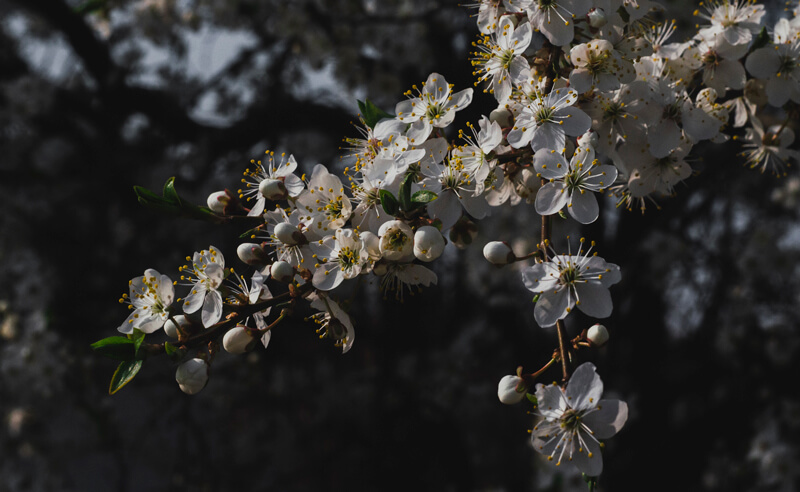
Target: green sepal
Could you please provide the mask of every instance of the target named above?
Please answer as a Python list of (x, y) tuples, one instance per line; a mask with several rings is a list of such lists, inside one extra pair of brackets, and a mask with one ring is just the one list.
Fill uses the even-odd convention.
[(765, 46), (770, 42), (770, 38), (768, 33), (766, 27), (762, 27), (761, 31), (760, 31), (752, 45), (749, 51), (751, 53), (756, 50)]
[(133, 361), (123, 361), (118, 366), (112, 377), (109, 387), (109, 394), (113, 395), (134, 378), (141, 368), (143, 363), (142, 359)]
[(134, 360), (136, 351), (133, 340), (126, 337), (118, 336), (112, 336), (100, 340), (92, 344), (91, 347), (96, 353), (109, 358), (124, 361), (129, 361)]
[(537, 303), (540, 297), (540, 294), (536, 294), (533, 298), (532, 303)]
[(398, 202), (392, 193), (386, 190), (380, 190), (379, 193), (380, 198), (382, 207), (385, 212), (390, 215), (395, 216), (398, 210)]
[(106, 7), (107, 0), (87, 0), (87, 1), (78, 6), (73, 8), (73, 10), (76, 14), (81, 15), (89, 14), (103, 9)]
[(399, 194), (399, 199), (400, 209), (405, 212), (413, 211), (413, 207), (411, 197), (411, 186), (415, 181), (415, 175), (412, 173), (408, 173), (404, 178), (400, 187)]
[(526, 393), (526, 396), (527, 398), (533, 405), (538, 406), (538, 400), (535, 395), (530, 393)]
[(127, 337), (132, 340), (134, 349), (135, 359), (140, 360), (144, 358), (142, 353), (140, 353), (140, 348), (144, 340), (146, 334), (140, 330), (136, 328), (134, 328), (133, 332)]
[(567, 219), (567, 216), (563, 209), (561, 210), (559, 210), (558, 215), (561, 219)]
[(179, 206), (181, 205), (181, 200), (175, 189), (174, 185), (175, 177), (171, 177), (167, 179), (164, 185), (162, 193), (164, 198), (169, 201)]
[(623, 20), (624, 24), (628, 24), (628, 23), (630, 19), (630, 15), (624, 6), (620, 6), (617, 11), (617, 12)]
[(582, 476), (585, 482), (587, 483), (588, 489), (590, 492), (594, 492), (596, 490), (598, 479), (600, 477), (595, 477), (589, 476), (583, 472)]
[(207, 207), (196, 206), (181, 199), (175, 188), (175, 177), (169, 177), (165, 183), (161, 196), (141, 186), (134, 186), (134, 191), (137, 196), (139, 202), (143, 205), (158, 211), (161, 211), (180, 216), (200, 220), (204, 220), (219, 223), (221, 218)]
[(426, 190), (420, 190), (413, 194), (411, 198), (412, 203), (419, 204), (426, 204), (438, 198), (437, 194), (433, 192)]
[(164, 347), (166, 355), (174, 362), (178, 362), (183, 358), (185, 354), (185, 350), (179, 349), (169, 342), (165, 342)]
[(394, 118), (394, 115), (388, 113), (379, 108), (370, 101), (369, 100), (363, 101), (357, 100), (360, 113), (365, 124), (372, 130), (380, 120), (388, 118)]

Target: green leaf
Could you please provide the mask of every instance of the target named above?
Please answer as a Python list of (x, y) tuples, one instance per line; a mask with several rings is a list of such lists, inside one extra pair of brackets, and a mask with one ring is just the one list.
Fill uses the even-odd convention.
[(163, 190), (163, 195), (166, 200), (179, 206), (181, 205), (181, 200), (177, 192), (174, 187), (175, 177), (170, 177), (165, 183)]
[(138, 329), (134, 328), (133, 333), (127, 336), (132, 340), (134, 349), (135, 356), (137, 360), (143, 359), (142, 354), (139, 353), (139, 350), (144, 339), (146, 334)]
[(165, 342), (164, 346), (166, 355), (173, 361), (177, 362), (181, 360), (185, 354), (185, 350), (180, 349), (176, 347), (170, 342)]
[(526, 396), (529, 401), (534, 405), (538, 405), (538, 401), (535, 395), (530, 393), (526, 393)]
[(392, 118), (395, 116), (388, 113), (379, 108), (370, 101), (369, 100), (363, 101), (357, 100), (360, 112), (365, 124), (372, 129), (381, 120), (387, 118)]
[(91, 347), (94, 351), (103, 356), (122, 361), (129, 361), (135, 358), (135, 349), (133, 340), (126, 337), (118, 336), (112, 336), (100, 340), (92, 344)]
[(433, 192), (426, 190), (420, 190), (413, 194), (411, 198), (412, 203), (425, 204), (431, 202), (437, 198), (437, 194)]
[(411, 211), (413, 207), (411, 200), (411, 187), (415, 180), (415, 175), (412, 173), (408, 173), (404, 178), (401, 185), (399, 192), (399, 201), (401, 210), (405, 212)]
[(756, 50), (765, 46), (770, 42), (770, 38), (768, 33), (766, 27), (762, 27), (762, 28), (755, 40), (749, 51), (751, 53)]
[(82, 4), (78, 6), (73, 8), (74, 12), (80, 15), (88, 14), (102, 9), (106, 6), (106, 0), (88, 0)]
[(380, 198), (382, 207), (386, 213), (393, 216), (397, 214), (398, 208), (398, 204), (397, 200), (392, 193), (386, 190), (380, 190), (379, 193)]
[(143, 363), (142, 359), (134, 361), (124, 361), (120, 363), (113, 375), (109, 387), (109, 394), (113, 395), (134, 378), (141, 368)]
[(532, 303), (537, 303), (540, 297), (540, 294), (536, 294), (533, 298)]

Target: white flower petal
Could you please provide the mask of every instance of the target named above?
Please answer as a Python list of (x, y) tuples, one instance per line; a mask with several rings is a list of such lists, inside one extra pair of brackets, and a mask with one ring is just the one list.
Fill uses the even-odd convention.
[(548, 291), (541, 294), (539, 299), (536, 304), (534, 311), (534, 316), (537, 323), (542, 327), (549, 327), (555, 325), (557, 321), (566, 317), (568, 310), (572, 308), (574, 304), (574, 300), (568, 293), (568, 289), (564, 288), (557, 292), (553, 291)]
[(203, 304), (201, 315), (203, 326), (207, 328), (217, 323), (221, 318), (223, 306), (221, 293), (215, 290), (207, 292)]
[(568, 205), (568, 211), (573, 218), (580, 223), (587, 224), (594, 222), (599, 217), (599, 206), (596, 198), (593, 192), (583, 190), (583, 192), (578, 191), (571, 193)]
[(587, 414), (582, 418), (587, 427), (592, 430), (594, 436), (598, 439), (607, 439), (613, 436), (623, 427), (627, 420), (628, 414), (628, 408), (625, 402), (617, 400), (600, 400), (596, 406), (599, 409)]
[(588, 410), (596, 406), (602, 396), (603, 390), (603, 384), (601, 378), (596, 373), (596, 367), (590, 362), (585, 362), (578, 367), (573, 373), (569, 380), (565, 391), (568, 403), (573, 408), (577, 410)]
[(576, 292), (579, 302), (577, 305), (580, 310), (589, 316), (597, 318), (605, 318), (611, 315), (613, 308), (612, 299), (608, 288), (599, 283), (588, 282), (575, 285)]
[(566, 184), (562, 182), (552, 182), (544, 185), (538, 190), (535, 202), (535, 211), (541, 215), (552, 215), (559, 212), (569, 201), (570, 197), (566, 190)]

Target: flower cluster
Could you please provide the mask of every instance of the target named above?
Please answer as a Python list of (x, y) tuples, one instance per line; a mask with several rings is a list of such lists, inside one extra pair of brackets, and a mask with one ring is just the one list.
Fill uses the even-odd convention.
[[(693, 173), (688, 154), (699, 142), (741, 141), (744, 164), (781, 176), (800, 154), (793, 149), (792, 118), (800, 113), (800, 17), (781, 19), (768, 30), (763, 7), (746, 0), (709, 1), (696, 14), (701, 21), (696, 34), (686, 41), (670, 42), (675, 23), (658, 23), (647, 16), (661, 6), (648, 0), (481, 0), (477, 6), (478, 37), (471, 60), (475, 83), (494, 98), (494, 110), (457, 132), (452, 128), (458, 113), (472, 103), (473, 88), (457, 88), (437, 72), (407, 92), (389, 114), (369, 103), (361, 103), (359, 137), (345, 137), (344, 179), (319, 163), (306, 176), (294, 156), (267, 151), (264, 159), (250, 161), (237, 194), (216, 191), (209, 196), (208, 207), (194, 212), (213, 221), (247, 223), (249, 240), (237, 247), (237, 257), (252, 271), (249, 282), (226, 264), (222, 253), (214, 247), (194, 253), (179, 270), (188, 295), (173, 304), (174, 286), (169, 277), (151, 269), (130, 281), (130, 293), (122, 296), (133, 311), (119, 329), (131, 342), (109, 341), (100, 347), (129, 347), (127, 364), (141, 363), (142, 337), (163, 327), (171, 342), (148, 348), (184, 361), (175, 376), (182, 390), (192, 394), (205, 387), (217, 345), (238, 354), (269, 343), (273, 328), (296, 309), (309, 310), (318, 335), (346, 353), (354, 346), (355, 330), (342, 295), (357, 279), (374, 278), (380, 289), (402, 301), (404, 293), (437, 284), (437, 275), (428, 265), (445, 253), (447, 239), (459, 246), (472, 242), (476, 221), (490, 217), (495, 206), (531, 204), (543, 220), (538, 251), (517, 256), (506, 242), (492, 241), (483, 248), (486, 258), (496, 266), (534, 259), (522, 272), (523, 285), (535, 294), (534, 320), (542, 327), (556, 327), (560, 342), (555, 357), (538, 372), (503, 377), (497, 391), (503, 404), (534, 400), (541, 420), (532, 431), (534, 448), (558, 463), (571, 460), (585, 475), (596, 476), (602, 471), (600, 440), (613, 436), (627, 420), (627, 405), (615, 400), (601, 400), (602, 382), (589, 362), (569, 374), (574, 349), (602, 347), (610, 335), (599, 323), (566, 342), (564, 320), (575, 308), (594, 318), (608, 318), (614, 309), (609, 287), (620, 281), (620, 268), (592, 253), (594, 246), (560, 255), (551, 247), (549, 217), (559, 214), (586, 225), (598, 220), (604, 193), (630, 209), (675, 193), (676, 187)], [(562, 386), (535, 385), (535, 379), (558, 361), (563, 366)]]

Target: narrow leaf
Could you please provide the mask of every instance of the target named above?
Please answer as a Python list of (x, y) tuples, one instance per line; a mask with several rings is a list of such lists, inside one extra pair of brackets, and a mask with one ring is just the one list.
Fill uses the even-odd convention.
[(164, 187), (162, 192), (164, 197), (168, 202), (173, 203), (179, 206), (181, 205), (181, 201), (179, 196), (174, 186), (175, 177), (170, 177), (165, 183)]
[(398, 208), (398, 204), (397, 200), (392, 193), (386, 190), (380, 190), (379, 194), (381, 201), (381, 205), (386, 213), (393, 216), (397, 214)]
[(426, 190), (420, 190), (413, 194), (411, 200), (414, 203), (425, 204), (431, 202), (437, 198), (437, 194), (433, 192)]
[(140, 359), (135, 361), (124, 361), (120, 363), (113, 375), (109, 387), (109, 394), (113, 395), (134, 378), (141, 368), (143, 363)]
[(408, 173), (404, 178), (401, 185), (399, 192), (399, 201), (401, 210), (406, 211), (411, 211), (413, 207), (411, 201), (411, 187), (415, 180), (415, 175), (412, 173)]
[(128, 338), (120, 336), (112, 336), (100, 340), (92, 344), (91, 347), (94, 351), (103, 356), (122, 361), (129, 361), (134, 359), (135, 355), (134, 341)]
[(361, 115), (366, 125), (370, 128), (374, 128), (379, 121), (386, 118), (392, 118), (395, 116), (388, 113), (379, 108), (367, 99), (366, 101), (357, 101)]

